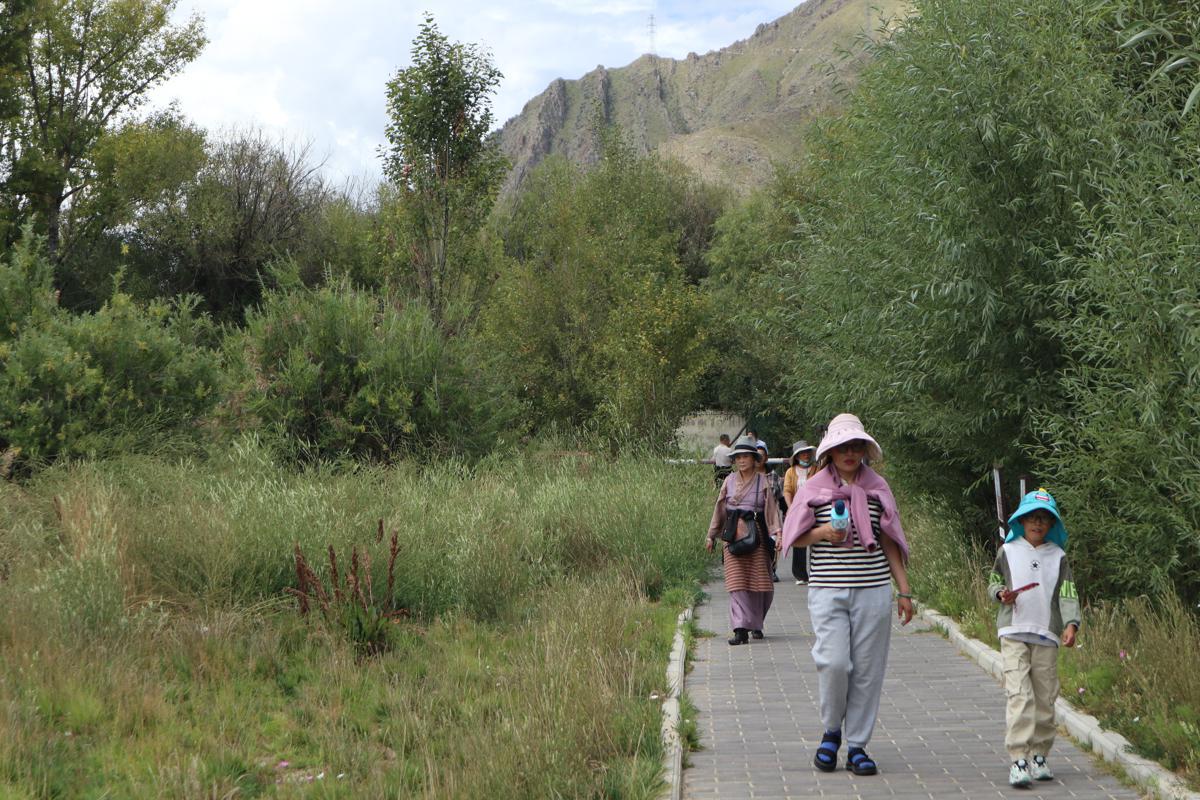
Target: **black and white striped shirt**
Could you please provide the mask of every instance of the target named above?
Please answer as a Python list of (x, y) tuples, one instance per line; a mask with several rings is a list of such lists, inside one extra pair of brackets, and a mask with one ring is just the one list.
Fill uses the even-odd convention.
[[(835, 588), (864, 588), (890, 585), (891, 578), (890, 568), (881, 545), (870, 553), (856, 541), (851, 547), (839, 546), (822, 540), (808, 547), (808, 585), (812, 587)], [(877, 542), (881, 541), (883, 535), (878, 524), (883, 510), (878, 501), (870, 498), (869, 505), (872, 528)], [(815, 519), (814, 527), (829, 523), (831, 515), (831, 503), (814, 507)], [(851, 520), (851, 537), (854, 528)]]

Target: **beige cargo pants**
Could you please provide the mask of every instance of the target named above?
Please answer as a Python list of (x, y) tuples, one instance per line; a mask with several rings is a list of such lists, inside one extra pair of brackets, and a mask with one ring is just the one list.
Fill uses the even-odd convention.
[(1007, 701), (1006, 716), (1007, 728), (1005, 744), (1012, 760), (1030, 759), (1035, 755), (1047, 755), (1056, 737), (1055, 706), (1060, 690), (1057, 668), (1058, 647), (1051, 645), (1036, 645), (1005, 637), (1001, 639), (1001, 652)]

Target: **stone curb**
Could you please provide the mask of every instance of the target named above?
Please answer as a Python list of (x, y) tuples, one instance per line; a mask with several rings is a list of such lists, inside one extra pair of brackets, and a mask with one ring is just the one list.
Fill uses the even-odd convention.
[[(1074, 739), (1123, 769), (1129, 778), (1161, 800), (1200, 800), (1200, 794), (1190, 791), (1177, 776), (1157, 763), (1130, 752), (1130, 744), (1126, 738), (1116, 732), (1105, 730), (1095, 717), (1079, 711), (1060, 697), (1055, 705), (1058, 719)], [(1003, 683), (1003, 669), (1000, 653), (978, 640), (967, 637), (952, 619), (923, 604), (918, 604), (918, 614), (932, 625), (943, 630), (960, 651), (975, 661), (996, 680)]]
[(682, 791), (682, 743), (678, 730), (680, 719), (680, 696), (684, 682), (686, 658), (686, 645), (683, 628), (693, 614), (693, 607), (688, 607), (679, 614), (671, 653), (667, 668), (668, 693), (663, 705), (661, 731), (664, 749), (663, 767), (665, 786), (659, 795), (660, 800), (680, 800)]

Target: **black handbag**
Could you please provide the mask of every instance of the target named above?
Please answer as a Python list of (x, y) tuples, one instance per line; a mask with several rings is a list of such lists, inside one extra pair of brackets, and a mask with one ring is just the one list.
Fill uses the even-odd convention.
[(722, 538), (724, 539), (726, 534), (730, 534), (733, 538), (725, 539), (728, 543), (728, 550), (731, 555), (738, 556), (745, 555), (753, 552), (760, 547), (764, 538), (761, 529), (762, 524), (761, 515), (755, 512), (734, 510), (728, 514), (726, 522), (726, 530)]
[[(728, 546), (728, 552), (735, 556), (745, 555), (758, 549), (765, 537), (762, 529), (766, 527), (760, 513), (735, 509), (727, 511), (724, 528), (720, 537)], [(761, 486), (761, 476), (754, 482), (756, 493)], [(744, 491), (735, 501), (739, 502), (744, 495)]]

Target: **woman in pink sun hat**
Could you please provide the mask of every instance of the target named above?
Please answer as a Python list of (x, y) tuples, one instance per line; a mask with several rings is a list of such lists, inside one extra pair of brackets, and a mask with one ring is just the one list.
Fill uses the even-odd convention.
[(893, 579), (898, 590), (898, 615), (905, 625), (915, 614), (907, 574), (908, 548), (893, 495), (886, 481), (868, 465), (882, 460), (882, 449), (854, 414), (840, 414), (831, 421), (816, 451), (817, 467), (795, 498), (784, 523), (781, 547), (809, 547), (808, 601), (815, 641), (812, 652), (818, 673), (820, 713), (825, 730), (813, 762), (819, 771), (835, 771), (843, 736), (847, 742), (846, 767), (857, 775), (875, 775), (878, 767), (865, 751), (875, 725), (888, 656)]

